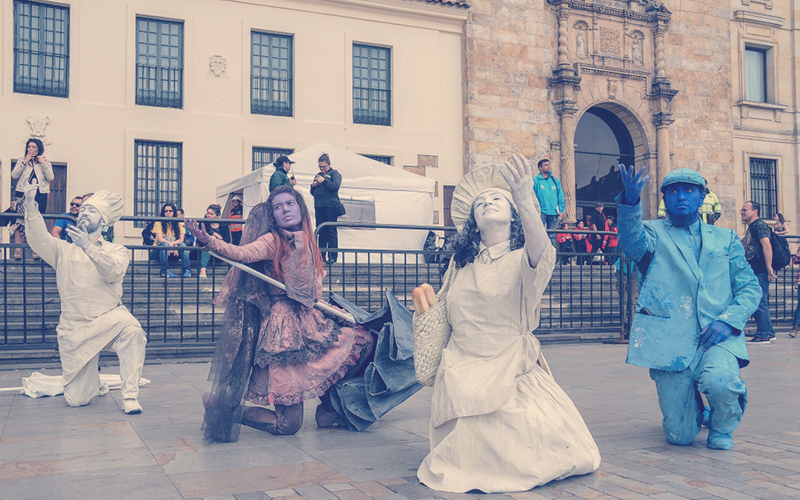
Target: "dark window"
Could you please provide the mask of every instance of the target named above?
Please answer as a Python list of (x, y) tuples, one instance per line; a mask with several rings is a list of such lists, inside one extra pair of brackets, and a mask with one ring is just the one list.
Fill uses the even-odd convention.
[(251, 32), (251, 113), (284, 116), (292, 116), (292, 36), (255, 32)]
[[(134, 203), (134, 216), (157, 216), (163, 203), (172, 202), (177, 206), (181, 207), (182, 159), (182, 143), (177, 143), (135, 140)], [(136, 223), (136, 227), (143, 227), (144, 223)]]
[(183, 52), (183, 24), (179, 22), (140, 18), (136, 18), (136, 38), (136, 104), (161, 107), (182, 108)]
[(745, 55), (746, 100), (756, 102), (767, 102), (767, 50), (754, 48), (746, 48)]
[(69, 41), (69, 8), (20, 0), (14, 2), (14, 92), (61, 97), (68, 97)]
[(262, 147), (253, 147), (253, 159), (252, 163), (254, 171), (260, 168), (272, 166), (277, 158), (283, 155), (288, 156), (294, 153), (293, 149), (270, 148)]
[(388, 165), (392, 165), (392, 157), (390, 156), (372, 155), (368, 155), (364, 154), (366, 155), (361, 155), (363, 156), (371, 159)]
[(759, 218), (769, 220), (773, 219), (778, 210), (777, 187), (777, 160), (758, 158), (750, 158), (750, 180), (751, 200), (758, 202), (761, 206)]
[(391, 125), (391, 89), (390, 66), (390, 49), (372, 46), (353, 44), (353, 123), (380, 125)]

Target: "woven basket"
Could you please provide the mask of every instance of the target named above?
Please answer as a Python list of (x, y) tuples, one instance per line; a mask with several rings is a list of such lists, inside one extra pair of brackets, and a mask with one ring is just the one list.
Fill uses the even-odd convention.
[(425, 386), (433, 386), (441, 360), (443, 350), (450, 338), (452, 330), (447, 320), (446, 301), (442, 300), (421, 316), (414, 315), (412, 324), (414, 333), (414, 360), (416, 379)]

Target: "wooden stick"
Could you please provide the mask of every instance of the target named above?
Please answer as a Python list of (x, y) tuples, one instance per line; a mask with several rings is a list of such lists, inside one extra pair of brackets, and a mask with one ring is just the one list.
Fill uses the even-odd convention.
[[(270, 284), (282, 290), (286, 291), (286, 286), (282, 283), (243, 264), (226, 258), (221, 256), (215, 252), (206, 250), (209, 254), (241, 270)], [(357, 324), (353, 316), (348, 313), (340, 311), (321, 301), (315, 301), (314, 307), (328, 314), (333, 315), (353, 325)]]
[(15, 388), (0, 388), (0, 393), (9, 392), (20, 393), (20, 390), (21, 392), (23, 388), (21, 387), (17, 387)]

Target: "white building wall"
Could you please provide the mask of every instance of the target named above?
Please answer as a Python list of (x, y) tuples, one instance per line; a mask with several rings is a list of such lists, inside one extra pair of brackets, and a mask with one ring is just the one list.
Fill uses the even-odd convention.
[[(417, 155), (438, 156), (438, 168), (427, 168), (426, 175), (440, 182), (435, 210), (442, 212), (441, 185), (455, 184), (462, 174), (461, 36), (467, 9), (410, 0), (388, 0), (366, 4), (353, 0), (334, 1), (142, 0), (66, 0), (56, 4), (70, 6), (69, 98), (22, 94), (13, 92), (14, 0), (2, 0), (0, 13), (0, 158), (2, 162), (0, 204), (5, 209), (10, 201), (10, 163), (22, 155), (25, 143), (33, 132), (27, 118), (49, 120), (44, 130), (45, 154), (52, 162), (67, 163), (67, 198), (103, 188), (124, 194), (126, 215), (133, 215), (135, 139), (181, 142), (183, 151), (182, 204), (188, 215), (202, 215), (207, 205), (215, 201), (215, 187), (252, 170), (252, 146), (301, 149), (322, 140), (358, 153), (392, 156), (395, 168), (418, 165)], [(184, 67), (183, 110), (135, 105), (136, 16), (184, 21)], [(250, 30), (294, 35), (294, 117), (250, 114)], [(354, 124), (352, 118), (352, 43), (391, 47), (392, 126)], [(139, 231), (128, 222), (117, 229), (118, 243), (139, 244)], [(215, 76), (209, 69), (209, 58), (220, 55), (227, 63), (227, 76)]]

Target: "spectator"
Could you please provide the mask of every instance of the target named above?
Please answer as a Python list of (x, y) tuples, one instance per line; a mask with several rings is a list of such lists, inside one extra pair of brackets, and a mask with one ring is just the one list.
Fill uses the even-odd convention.
[[(231, 219), (243, 219), (243, 199), (241, 194), (234, 194), (232, 198), (232, 206), (229, 217)], [(231, 224), (230, 227), (231, 239), (231, 243), (238, 246), (240, 242), (242, 233), (243, 225), (241, 224)]]
[[(195, 237), (191, 235), (191, 234), (188, 230), (188, 228), (184, 228), (184, 243), (189, 247), (193, 247), (195, 242)], [(181, 208), (177, 208), (177, 217), (182, 220), (185, 219), (185, 211)]]
[[(558, 226), (558, 222), (562, 215), (565, 209), (565, 202), (561, 182), (551, 172), (551, 167), (549, 159), (543, 159), (538, 162), (539, 174), (533, 179), (533, 190), (536, 195), (540, 205), (542, 222), (547, 230), (555, 230)], [(556, 233), (552, 232), (547, 234), (552, 244), (555, 246), (557, 240)]]
[[(608, 227), (606, 217), (603, 212), (604, 206), (602, 202), (597, 202), (595, 205), (595, 210), (591, 215), (591, 226), (588, 228), (592, 231), (608, 231)], [(608, 236), (604, 235), (593, 234), (590, 239), (591, 247), (590, 252), (596, 254), (602, 253), (605, 248), (607, 242)], [(591, 263), (594, 264), (594, 256), (591, 256)]]
[(721, 216), (721, 205), (717, 196), (710, 189), (706, 180), (706, 187), (704, 192), (705, 194), (703, 203), (700, 208), (699, 213), (702, 221), (713, 226)]
[[(569, 265), (572, 258), (570, 255), (562, 255), (568, 253), (572, 253), (576, 252), (572, 233), (558, 233), (556, 237), (559, 251), (562, 254), (561, 259), (562, 265)], [(562, 222), (559, 229), (568, 229), (567, 224)]]
[(270, 179), (269, 190), (271, 192), (278, 187), (285, 185), (296, 186), (296, 181), (293, 175), (291, 177), (287, 174), (291, 171), (291, 165), (295, 163), (285, 156), (281, 156), (273, 163), (275, 170)]
[[(800, 330), (800, 302), (799, 300), (794, 312), (793, 321), (793, 325), (791, 331), (787, 334), (792, 338), (796, 338), (797, 334)], [(792, 263), (795, 265), (800, 265), (800, 246), (795, 254), (792, 259)], [(795, 286), (798, 287), (798, 291), (800, 294), (800, 273), (799, 271), (795, 279)]]
[[(41, 213), (46, 213), (50, 188), (50, 184), (54, 179), (53, 169), (51, 164), (44, 155), (44, 146), (39, 139), (32, 138), (27, 141), (25, 155), (18, 160), (11, 172), (11, 179), (18, 179), (16, 186), (16, 197), (22, 200), (25, 185), (38, 183), (38, 188), (35, 199)], [(17, 220), (17, 228), (14, 233), (14, 243), (23, 244), (25, 240), (24, 224), (23, 220)], [(16, 261), (22, 258), (22, 248), (16, 248), (13, 257)], [(22, 213), (22, 203), (17, 203), (17, 213)], [(38, 255), (33, 251), (33, 258), (38, 260)]]
[[(326, 222), (336, 222), (338, 218), (335, 213), (334, 206), (335, 202), (339, 202), (338, 192), (341, 186), (342, 178), (339, 172), (331, 168), (330, 159), (328, 155), (324, 153), (318, 158), (319, 173), (315, 176), (310, 189), (311, 193), (314, 198), (315, 216), (317, 227)], [(337, 261), (337, 253), (323, 251), (327, 248), (338, 248), (338, 232), (336, 226), (327, 226), (319, 231), (319, 247), (322, 252), (323, 259), (331, 265)]]
[[(209, 235), (226, 243), (230, 243), (230, 230), (223, 224), (210, 222), (203, 225), (205, 230)], [(199, 278), (207, 278), (207, 268), (210, 262), (211, 254), (203, 250), (200, 255), (200, 269)], [(219, 219), (221, 215), (221, 206), (217, 204), (211, 204), (207, 209), (205, 216), (206, 219)]]
[[(57, 219), (51, 231), (51, 235), (54, 237), (71, 243), (72, 241), (67, 233), (66, 228), (74, 225), (71, 219)], [(63, 215), (77, 218), (80, 211), (83, 201), (82, 197), (79, 196), (71, 199), (69, 212), (63, 214)]]
[[(173, 203), (165, 203), (162, 207), (159, 217), (171, 217), (176, 219), (174, 221), (164, 222), (155, 222), (152, 231), (156, 238), (156, 246), (179, 247), (185, 247), (184, 236), (184, 223), (179, 221), (177, 217), (177, 209)], [(159, 252), (159, 259), (161, 267), (161, 277), (176, 278), (177, 276), (168, 269), (168, 264), (169, 256), (178, 256), (178, 250), (163, 250)], [(187, 278), (191, 277), (189, 258), (188, 251), (181, 251), (182, 261), (183, 277)]]
[[(608, 236), (607, 248), (608, 248), (606, 259), (607, 263), (612, 266), (614, 265), (618, 257), (617, 253), (618, 243), (618, 238), (615, 236)], [(608, 230), (612, 232), (617, 233), (617, 227), (612, 218), (608, 216)]]
[(769, 282), (777, 278), (772, 268), (772, 249), (770, 241), (770, 229), (766, 222), (760, 219), (760, 203), (753, 201), (747, 201), (741, 208), (741, 220), (746, 223), (748, 227), (742, 242), (745, 249), (746, 260), (752, 269), (762, 290), (762, 295), (757, 309), (752, 316), (756, 323), (757, 330), (754, 337), (748, 342), (752, 344), (764, 343), (769, 344), (771, 339), (775, 337), (770, 318), (768, 305), (769, 289)]
[[(572, 236), (576, 253), (582, 254), (585, 253), (589, 253), (591, 248), (586, 234), (575, 233)], [(588, 257), (585, 255), (578, 255), (577, 262), (579, 265), (583, 265), (587, 261)], [(585, 230), (586, 227), (583, 221), (579, 221), (576, 227), (576, 230)]]
[(781, 213), (776, 213), (775, 218), (774, 216), (775, 223), (773, 227), (773, 231), (777, 234), (782, 236), (788, 234), (788, 226), (784, 217)]

